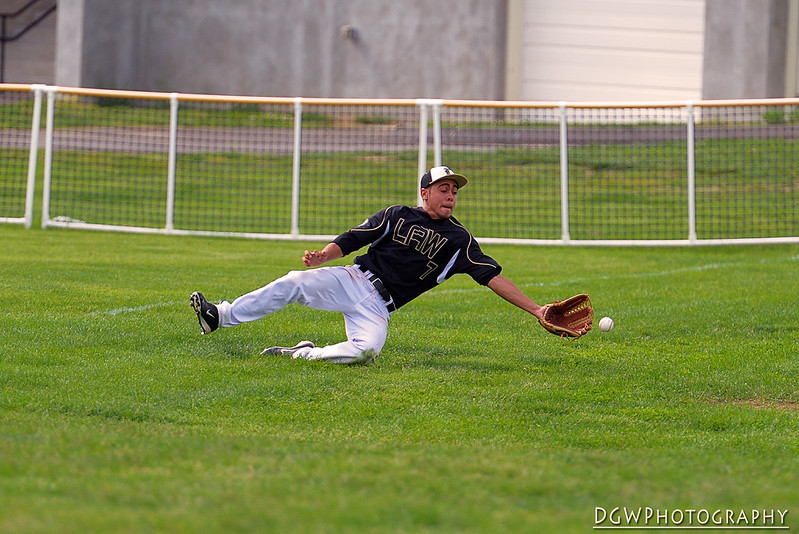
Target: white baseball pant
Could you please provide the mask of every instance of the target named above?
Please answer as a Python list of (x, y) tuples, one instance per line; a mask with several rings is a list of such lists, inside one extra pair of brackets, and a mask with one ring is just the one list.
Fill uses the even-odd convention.
[(220, 327), (230, 327), (262, 318), (281, 309), (287, 305), (295, 302), (314, 309), (340, 312), (344, 314), (347, 341), (329, 346), (300, 349), (294, 356), (311, 360), (322, 359), (337, 363), (350, 363), (366, 361), (375, 358), (381, 351), (386, 341), (389, 317), (385, 302), (363, 272), (356, 265), (327, 267), (298, 271), (292, 271), (261, 288), (239, 297), (231, 303), (226, 301), (219, 303)]

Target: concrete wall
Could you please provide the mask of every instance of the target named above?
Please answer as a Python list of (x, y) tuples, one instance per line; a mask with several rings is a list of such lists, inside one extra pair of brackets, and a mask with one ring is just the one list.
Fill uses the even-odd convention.
[(79, 87), (81, 82), (81, 69), (83, 56), (82, 52), (83, 40), (83, 0), (59, 0), (57, 12), (57, 44), (56, 48), (55, 73), (56, 85)]
[(706, 0), (706, 19), (703, 82), (703, 99), (760, 98), (785, 96), (785, 87), (788, 2), (784, 0)]
[[(5, 43), (5, 59), (3, 67), (3, 81), (9, 83), (38, 83), (53, 84), (55, 79), (54, 69), (56, 42), (56, 13), (50, 13), (44, 20), (14, 41)], [(24, 12), (16, 17), (8, 17), (6, 25), (7, 35), (14, 35), (32, 21), (34, 15), (38, 15), (40, 11), (35, 9)], [(6, 14), (15, 13), (27, 4), (27, 0), (0, 0), (0, 12)]]
[[(58, 85), (202, 93), (280, 96), (363, 97), (410, 98), (425, 97), (491, 99), (503, 99), (505, 32), (505, 0), (216, 0), (60, 0), (57, 81)], [(355, 29), (349, 38), (341, 35), (344, 27)]]
[[(522, 77), (522, 55), (511, 50), (507, 58), (516, 63), (506, 65), (506, 11), (516, 0), (59, 0), (54, 83), (61, 85), (208, 93), (290, 96), (367, 97), (427, 97), (497, 99), (521, 97), (511, 84), (505, 92), (506, 72)], [(706, 0), (702, 78), (702, 99), (784, 97), (789, 84), (795, 93), (797, 67), (786, 68), (789, 35), (797, 33), (786, 28), (791, 8), (798, 10), (796, 0)], [(29, 59), (7, 71), (7, 81), (52, 83), (52, 43), (37, 48), (28, 40), (11, 44), (6, 57), (10, 64), (21, 57), (41, 59), (35, 72), (21, 70), (33, 66)], [(341, 38), (341, 28), (346, 25), (355, 27), (357, 40)], [(52, 34), (38, 37), (37, 43), (52, 38)], [(793, 80), (786, 80), (786, 70), (793, 74)]]

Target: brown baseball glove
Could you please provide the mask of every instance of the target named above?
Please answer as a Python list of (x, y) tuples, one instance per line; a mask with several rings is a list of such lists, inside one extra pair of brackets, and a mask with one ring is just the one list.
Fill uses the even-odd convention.
[(565, 300), (552, 302), (544, 306), (544, 312), (539, 321), (543, 328), (556, 335), (563, 337), (580, 337), (589, 331), (592, 327), (594, 313), (590, 297), (586, 294), (579, 294)]

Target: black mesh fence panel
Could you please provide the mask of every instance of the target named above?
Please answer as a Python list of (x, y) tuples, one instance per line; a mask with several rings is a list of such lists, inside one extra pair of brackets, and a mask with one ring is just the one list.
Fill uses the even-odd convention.
[(368, 216), (389, 205), (396, 204), (415, 205), (418, 186), (417, 171), (419, 132), (419, 110), (414, 106), (315, 105), (303, 107), (300, 212), (300, 232), (304, 234), (337, 234), (361, 223)]
[(165, 223), (167, 183), (169, 106), (168, 101), (134, 99), (109, 96), (100, 97), (57, 94), (54, 116), (51, 195), (49, 216), (52, 220), (66, 222), (80, 221), (88, 223), (137, 227), (163, 228)]
[(0, 218), (20, 218), (24, 217), (27, 186), (28, 162), (29, 161), (34, 95), (31, 91), (0, 91)]
[(528, 109), (448, 106), (442, 110), (442, 162), (471, 180), (459, 195), (456, 215), (476, 236), (498, 238), (525, 239), (561, 239), (561, 219), (558, 108), (532, 108)]
[(696, 190), (697, 238), (702, 239), (754, 238), (798, 236), (799, 232), (799, 106), (761, 106), (709, 107), (701, 109), (701, 118), (696, 125)]
[(291, 194), (294, 111), (291, 104), (260, 104), (209, 102), (189, 102), (180, 104), (178, 116), (178, 136), (176, 172), (175, 228), (219, 232), (289, 233), (291, 229)]
[(568, 111), (569, 226), (571, 239), (584, 240), (660, 240), (683, 239), (688, 238), (687, 128), (684, 108), (575, 108)]

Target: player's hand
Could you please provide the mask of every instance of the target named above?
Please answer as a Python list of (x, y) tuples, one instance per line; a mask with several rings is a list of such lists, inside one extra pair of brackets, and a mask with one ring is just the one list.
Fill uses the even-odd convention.
[(305, 250), (302, 260), (304, 265), (308, 267), (316, 267), (326, 262), (327, 258), (325, 253), (317, 250), (311, 251)]
[(317, 267), (327, 262), (335, 260), (343, 257), (343, 253), (340, 247), (335, 243), (331, 242), (324, 247), (322, 251), (317, 250), (311, 251), (305, 250), (302, 260), (303, 264), (308, 267)]

